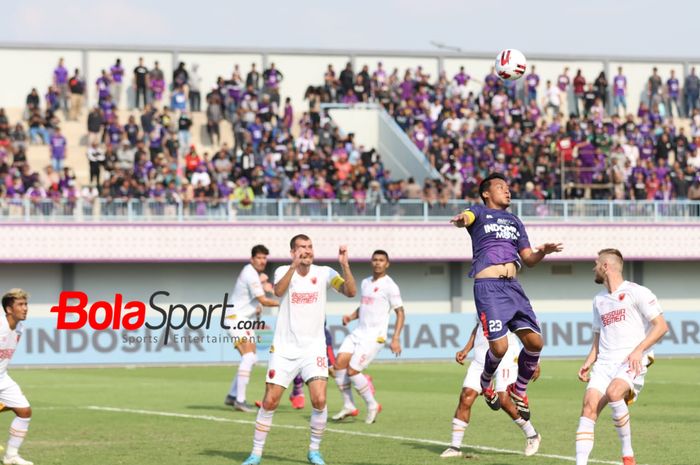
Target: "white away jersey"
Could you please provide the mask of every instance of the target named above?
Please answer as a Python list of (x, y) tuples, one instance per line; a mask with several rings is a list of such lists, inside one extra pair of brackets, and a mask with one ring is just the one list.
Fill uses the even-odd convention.
[(614, 293), (608, 293), (606, 289), (595, 296), (593, 302), (593, 332), (600, 332), (598, 361), (621, 363), (646, 336), (647, 329), (651, 320), (663, 313), (655, 295), (647, 288), (625, 280)]
[(390, 311), (403, 306), (399, 288), (392, 278), (386, 275), (373, 282), (373, 277), (365, 278), (361, 284), (361, 303), (359, 310), (358, 326), (353, 332), (363, 337), (376, 338), (382, 338), (386, 339), (390, 315)]
[(231, 300), (233, 307), (226, 310), (226, 317), (245, 318), (250, 318), (255, 314), (258, 304), (257, 297), (265, 295), (260, 279), (260, 275), (249, 262), (242, 270), (236, 281)]
[(0, 378), (3, 378), (7, 373), (7, 368), (12, 357), (16, 349), (18, 342), (23, 330), (23, 322), (18, 322), (14, 330), (10, 328), (6, 317), (5, 312), (0, 312)]
[[(477, 316), (477, 320), (478, 326), (476, 332), (473, 350), (473, 354), (472, 361), (483, 364), (485, 360), (486, 354), (489, 348), (488, 340), (484, 334), (483, 328)], [(509, 360), (514, 361), (520, 353), (520, 346), (518, 337), (510, 331), (507, 332), (508, 344), (508, 349), (505, 356), (504, 355), (503, 360)]]
[[(293, 359), (314, 353), (325, 354), (325, 340), (324, 325), (328, 286), (338, 290), (344, 282), (337, 272), (330, 267), (311, 265), (309, 272), (306, 276), (301, 276), (295, 271), (287, 291), (280, 300), (279, 310), (271, 352), (286, 358)], [(275, 271), (274, 282), (279, 282), (289, 269), (289, 266), (282, 266)]]

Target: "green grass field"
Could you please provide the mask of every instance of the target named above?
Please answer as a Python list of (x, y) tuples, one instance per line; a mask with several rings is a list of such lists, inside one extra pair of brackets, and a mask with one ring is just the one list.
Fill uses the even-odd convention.
[[(32, 403), (34, 411), (31, 428), (21, 454), (38, 465), (59, 464), (236, 464), (245, 459), (251, 449), (254, 415), (235, 412), (222, 404), (235, 367), (176, 367), (170, 368), (50, 369), (16, 369), (10, 372)], [(364, 407), (358, 420), (329, 425), (321, 448), (328, 465), (435, 464), (464, 463), (462, 459), (440, 459), (438, 455), (450, 439), (452, 416), (465, 369), (453, 363), (374, 364), (369, 371), (374, 377), (378, 399), (385, 408), (374, 425), (364, 425)], [(503, 413), (490, 411), (481, 398), (476, 403), (465, 439), (465, 451), (471, 456), (468, 462), (483, 465), (572, 463), (575, 435), (584, 385), (575, 379), (579, 361), (543, 361), (542, 378), (530, 387), (532, 421), (543, 437), (540, 455), (530, 458), (491, 448), (520, 452), (525, 444), (521, 433)], [(639, 464), (700, 464), (700, 436), (697, 429), (700, 412), (700, 359), (662, 359), (651, 368), (640, 400), (631, 409), (634, 448)], [(286, 398), (276, 413), (265, 451), (263, 464), (304, 464), (308, 442), (309, 405), (302, 411), (292, 410)], [(619, 462), (619, 442), (606, 408), (598, 423), (592, 460)], [(263, 391), (264, 366), (256, 366), (249, 389), (249, 399), (259, 399)], [(329, 417), (340, 408), (340, 397), (333, 381), (329, 384)], [(12, 413), (4, 413), (2, 428), (8, 427)]]

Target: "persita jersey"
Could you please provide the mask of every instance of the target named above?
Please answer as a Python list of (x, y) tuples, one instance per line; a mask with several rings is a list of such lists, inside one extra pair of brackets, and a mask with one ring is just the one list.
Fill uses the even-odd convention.
[(472, 266), (469, 276), (473, 277), (482, 270), (492, 265), (515, 262), (519, 269), (521, 265), (518, 252), (531, 247), (523, 224), (518, 217), (508, 211), (488, 208), (482, 205), (474, 205), (466, 210), (474, 214), (474, 221), (467, 228), (472, 240), (472, 249), (473, 253)]

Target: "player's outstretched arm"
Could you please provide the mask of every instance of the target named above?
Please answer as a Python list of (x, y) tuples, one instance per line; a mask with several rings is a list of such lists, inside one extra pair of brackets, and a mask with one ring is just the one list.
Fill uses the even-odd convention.
[(644, 352), (649, 349), (663, 337), (668, 331), (668, 325), (662, 314), (660, 314), (650, 321), (651, 328), (648, 331), (646, 336), (634, 350), (630, 354), (627, 359), (629, 363), (630, 368), (634, 370), (636, 376), (642, 371), (642, 360)]
[(399, 307), (395, 309), (396, 315), (396, 319), (395, 328), (390, 346), (391, 351), (398, 357), (401, 353), (402, 350), (400, 340), (401, 333), (403, 329), (404, 325), (405, 317), (405, 313), (403, 307)]
[(274, 307), (279, 306), (279, 301), (275, 300), (264, 295), (262, 296), (257, 297), (258, 302), (263, 306), (268, 307)]
[(563, 243), (546, 243), (534, 249), (526, 248), (519, 251), (520, 256), (527, 267), (534, 267), (538, 263), (543, 260), (546, 255), (557, 252), (561, 252), (563, 249)]
[(600, 333), (596, 331), (593, 334), (593, 339), (590, 351), (583, 364), (580, 368), (578, 372), (578, 377), (580, 381), (584, 382), (588, 382), (590, 378), (590, 369), (595, 362), (597, 358), (598, 353)]
[(474, 213), (469, 210), (464, 210), (464, 211), (454, 216), (450, 221), (455, 227), (462, 228), (470, 226), (474, 222), (475, 218)]
[(470, 337), (465, 346), (462, 350), (456, 353), (455, 359), (458, 363), (462, 365), (468, 354), (472, 349), (474, 345), (475, 340), (476, 332), (479, 328), (479, 324), (476, 324), (474, 328), (471, 333)]
[(346, 296), (351, 298), (356, 295), (356, 285), (354, 277), (352, 274), (349, 263), (347, 246), (341, 245), (339, 248), (339, 252), (338, 259), (342, 269), (343, 278), (344, 282), (338, 291)]

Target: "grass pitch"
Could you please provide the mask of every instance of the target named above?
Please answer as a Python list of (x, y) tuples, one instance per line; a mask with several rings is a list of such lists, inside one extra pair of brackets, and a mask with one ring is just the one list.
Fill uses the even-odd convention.
[[(34, 409), (31, 427), (21, 454), (38, 465), (61, 464), (235, 464), (244, 461), (251, 449), (255, 415), (235, 412), (222, 404), (236, 367), (119, 368), (95, 369), (15, 369), (10, 372), (29, 399)], [(575, 377), (580, 361), (542, 361), (542, 378), (529, 388), (533, 423), (543, 437), (539, 455), (529, 458), (519, 455), (525, 445), (523, 435), (504, 413), (490, 411), (479, 397), (464, 439), (467, 459), (441, 459), (437, 456), (449, 444), (452, 418), (465, 369), (454, 363), (373, 364), (368, 371), (373, 375), (378, 399), (385, 408), (374, 425), (365, 425), (363, 401), (355, 395), (361, 414), (355, 421), (330, 422), (321, 448), (328, 465), (449, 464), (470, 463), (484, 465), (573, 463), (574, 441), (584, 387)], [(700, 465), (700, 436), (697, 429), (700, 412), (700, 359), (661, 359), (650, 369), (639, 401), (631, 407), (633, 444), (639, 465)], [(286, 398), (276, 413), (263, 458), (263, 464), (288, 465), (306, 463), (310, 405), (299, 411), (292, 409)], [(607, 408), (601, 415), (596, 428), (596, 441), (591, 463), (620, 463), (619, 443)], [(256, 365), (249, 388), (249, 401), (262, 397), (265, 367)], [(328, 392), (329, 418), (340, 408), (340, 396), (332, 380)], [(6, 412), (1, 418), (5, 431), (13, 414)]]

